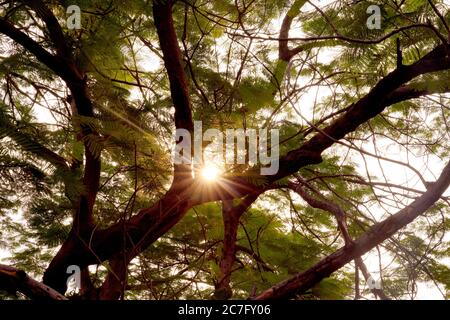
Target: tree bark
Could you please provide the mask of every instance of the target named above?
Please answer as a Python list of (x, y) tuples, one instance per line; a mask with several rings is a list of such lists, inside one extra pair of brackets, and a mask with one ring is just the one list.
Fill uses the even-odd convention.
[(233, 265), (235, 260), (237, 233), (239, 224), (240, 216), (233, 211), (232, 200), (226, 200), (222, 202), (223, 207), (222, 211), (224, 230), (223, 244), (221, 257), (219, 265), (220, 271), (220, 275), (218, 281), (215, 286), (214, 299), (225, 300), (232, 297), (232, 290), (230, 286), (230, 281)]
[(350, 245), (340, 249), (334, 253), (328, 256), (309, 269), (264, 291), (254, 298), (258, 300), (289, 298), (310, 288), (320, 281), (352, 260), (361, 256), (393, 235), (399, 230), (404, 227), (428, 209), (437, 201), (450, 185), (450, 163), (448, 163), (442, 172), (438, 180), (430, 186), (427, 191), (406, 207), (383, 221), (374, 225), (364, 234)]
[(240, 219), (242, 216), (250, 207), (258, 197), (260, 193), (255, 193), (246, 197), (238, 204), (233, 206), (233, 201), (229, 200), (222, 201), (223, 206), (222, 211), (224, 230), (224, 235), (222, 253), (219, 265), (220, 269), (220, 274), (219, 279), (215, 286), (214, 298), (222, 300), (232, 298), (232, 291), (230, 284), (232, 269), (236, 256), (236, 245), (238, 228)]
[(0, 264), (0, 289), (3, 289), (13, 294), (18, 291), (22, 293), (29, 298), (35, 300), (67, 300), (67, 298), (59, 293), (53, 289), (31, 278), (22, 270), (8, 266)]

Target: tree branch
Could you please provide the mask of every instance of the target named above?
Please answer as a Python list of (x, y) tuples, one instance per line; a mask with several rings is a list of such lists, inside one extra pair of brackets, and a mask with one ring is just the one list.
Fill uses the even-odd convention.
[(253, 259), (259, 264), (260, 264), (263, 270), (271, 272), (275, 272), (275, 270), (271, 267), (263, 260), (261, 256), (260, 256), (255, 252), (253, 250), (246, 247), (240, 245), (236, 245), (236, 251), (240, 251), (245, 253), (251, 257)]
[(0, 21), (0, 32), (7, 36), (22, 46), (35, 56), (42, 63), (53, 71), (59, 76), (64, 79), (72, 79), (72, 75), (62, 60), (56, 56), (53, 55), (46, 50), (38, 43), (32, 39), (9, 22), (3, 18)]
[(256, 300), (275, 299), (286, 298), (305, 291), (313, 286), (352, 260), (364, 254), (390, 237), (399, 230), (407, 225), (431, 207), (440, 197), (450, 185), (450, 163), (448, 163), (443, 170), (438, 180), (421, 196), (414, 201), (409, 205), (383, 221), (374, 225), (364, 234), (350, 245), (340, 249), (334, 253), (328, 256), (309, 269), (299, 274), (274, 286), (255, 297)]
[(355, 131), (359, 126), (382, 112), (391, 103), (396, 101), (390, 95), (395, 95), (394, 91), (409, 81), (418, 76), (427, 73), (449, 69), (450, 67), (450, 45), (440, 45), (415, 63), (411, 65), (395, 70), (379, 81), (377, 85), (365, 96), (353, 105), (342, 115), (329, 125), (319, 132), (299, 148), (290, 152), (284, 157), (280, 159), (280, 171), (275, 175), (270, 177), (270, 181), (275, 181), (288, 175), (295, 173), (302, 167), (306, 165), (319, 163), (322, 161), (321, 156), (322, 152), (349, 133)]
[[(381, 80), (366, 96), (350, 107), (345, 113), (299, 148), (288, 153), (280, 162), (280, 173), (269, 178), (269, 182), (275, 181), (296, 172), (303, 166), (321, 162), (321, 153), (335, 142), (356, 129), (360, 125), (384, 110), (394, 99), (388, 100), (394, 91), (418, 75), (450, 68), (450, 59), (447, 54), (448, 46), (441, 45), (412, 65), (394, 71)], [(125, 244), (132, 254), (140, 252), (166, 232), (182, 218), (189, 208), (195, 205), (211, 201), (238, 198), (263, 189), (241, 178), (224, 179), (223, 184), (205, 192), (194, 182), (182, 185), (175, 183), (167, 194), (154, 206), (142, 210), (126, 222), (129, 243)], [(64, 290), (65, 284), (63, 278), (67, 265), (76, 264), (82, 267), (109, 259), (123, 248), (123, 224), (119, 223), (106, 229), (93, 231), (75, 238), (63, 246), (45, 274), (46, 282), (59, 290)], [(165, 2), (156, 1), (153, 8), (155, 23), (164, 56), (164, 61), (169, 77), (172, 97), (175, 108), (175, 123), (177, 128), (192, 130), (192, 119), (186, 81), (180, 58), (180, 52), (171, 15), (171, 1)], [(85, 85), (72, 90), (81, 89), (80, 96), (87, 97)]]
[(226, 200), (222, 202), (222, 213), (224, 228), (223, 247), (219, 265), (220, 271), (219, 279), (215, 286), (214, 298), (222, 300), (232, 298), (232, 291), (230, 284), (232, 269), (236, 256), (236, 249), (237, 233), (241, 216), (245, 213), (258, 197), (260, 193), (255, 193), (247, 196), (237, 205), (233, 206), (232, 200)]
[[(165, 66), (169, 78), (171, 95), (175, 110), (175, 123), (176, 129), (185, 129), (192, 133), (194, 129), (191, 110), (191, 105), (186, 77), (182, 64), (181, 52), (173, 22), (172, 12), (173, 0), (153, 0), (153, 14), (154, 22), (157, 32)], [(175, 165), (175, 174), (174, 181), (180, 180), (190, 180), (191, 176), (191, 170), (190, 165)]]
[[(0, 19), (0, 32), (6, 35), (21, 45), (65, 81), (71, 92), (78, 115), (88, 117), (94, 117), (93, 105), (88, 93), (87, 78), (82, 70), (78, 68), (71, 54), (57, 19), (41, 0), (28, 0), (27, 3), (45, 23), (57, 52), (56, 56), (51, 54), (31, 38), (4, 19)], [(93, 154), (89, 147), (88, 141), (84, 140), (85, 156), (85, 168), (82, 180), (85, 187), (85, 192), (81, 193), (74, 209), (75, 212), (71, 231), (69, 236), (49, 266), (49, 269), (53, 268), (62, 255), (74, 253), (69, 250), (77, 247), (78, 237), (87, 237), (94, 228), (93, 217), (93, 209), (99, 185), (101, 166), (100, 157)], [(47, 277), (52, 271), (44, 273), (44, 282), (60, 292), (65, 292), (66, 286), (62, 272), (62, 266), (57, 266), (58, 273), (61, 278), (58, 280)], [(80, 127), (82, 139), (90, 134), (97, 135), (90, 127), (82, 124)]]
[(51, 288), (31, 278), (22, 270), (18, 269), (8, 266), (0, 264), (0, 288), (14, 294), (17, 290), (22, 293), (26, 296), (31, 299), (38, 300), (67, 300), (67, 298)]
[[(356, 265), (361, 271), (367, 283), (373, 279), (371, 275), (363, 261), (361, 257), (358, 257), (354, 260)], [(376, 288), (371, 288), (370, 291), (376, 296), (380, 297), (380, 299), (385, 300), (391, 300), (384, 292), (382, 289)]]
[[(334, 215), (337, 221), (339, 229), (345, 242), (345, 246), (350, 246), (353, 242), (353, 240), (349, 234), (346, 220), (346, 215), (343, 209), (338, 205), (332, 201), (328, 200), (317, 191), (307, 184), (307, 183), (303, 178), (296, 174), (296, 178), (299, 180), (299, 184), (295, 184), (291, 182), (288, 185), (289, 188), (296, 192), (311, 206), (329, 212)], [(358, 257), (354, 259), (356, 265), (362, 272), (366, 282), (370, 280), (371, 276), (361, 257)], [(384, 300), (389, 300), (382, 289), (374, 288), (370, 290), (377, 296)], [(305, 185), (312, 190), (320, 199), (313, 198), (306, 190)], [(357, 291), (357, 297), (359, 294)]]
[(52, 12), (43, 1), (39, 0), (25, 0), (24, 3), (28, 5), (44, 22), (49, 32), (50, 39), (51, 39), (55, 47), (58, 56), (62, 59), (71, 64), (73, 61), (69, 47), (67, 45), (65, 37), (61, 28), (56, 18)]
[(298, 185), (292, 182), (288, 183), (288, 187), (300, 195), (311, 207), (323, 210), (332, 214), (335, 218), (337, 222), (339, 231), (340, 231), (345, 242), (346, 246), (350, 245), (353, 241), (350, 236), (348, 230), (346, 219), (346, 215), (342, 208), (332, 201), (327, 199), (323, 196), (316, 190), (309, 186), (308, 187), (317, 195), (319, 199), (316, 198), (309, 194), (305, 187), (306, 183), (303, 178), (298, 175), (295, 176), (299, 181)]
[(294, 19), (299, 13), (301, 8), (308, 1), (304, 0), (296, 0), (286, 14), (282, 22), (279, 35), (279, 59), (280, 59), (288, 63), (294, 55), (302, 51), (301, 47), (294, 49), (290, 49), (288, 45), (289, 33), (291, 25)]

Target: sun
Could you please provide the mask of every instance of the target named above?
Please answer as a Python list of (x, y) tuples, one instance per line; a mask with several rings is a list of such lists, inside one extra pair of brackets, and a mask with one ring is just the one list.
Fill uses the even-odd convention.
[(220, 175), (220, 171), (217, 167), (210, 165), (206, 165), (201, 171), (201, 175), (204, 180), (209, 181), (213, 181), (217, 179)]

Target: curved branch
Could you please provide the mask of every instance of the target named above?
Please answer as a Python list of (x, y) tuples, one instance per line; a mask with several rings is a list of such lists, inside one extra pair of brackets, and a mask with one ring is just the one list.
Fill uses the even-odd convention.
[(29, 298), (35, 300), (67, 300), (67, 298), (59, 293), (53, 289), (31, 278), (22, 270), (8, 266), (0, 264), (0, 289), (3, 289), (10, 293), (14, 293), (18, 291), (22, 293)]
[[(444, 44), (448, 43), (443, 36), (435, 27), (429, 24), (418, 23), (418, 24), (404, 26), (394, 30), (383, 36), (379, 38), (375, 39), (362, 39), (352, 38), (344, 36), (339, 35), (310, 37), (293, 37), (289, 38), (287, 37), (279, 38), (267, 36), (251, 36), (243, 34), (235, 33), (229, 34), (236, 37), (248, 38), (260, 40), (279, 41), (295, 41), (312, 42), (316, 41), (339, 40), (349, 43), (362, 44), (378, 44), (401, 32), (411, 29), (416, 28), (425, 28), (433, 31), (436, 35)], [(301, 50), (301, 44), (298, 48), (292, 50)]]
[(255, 193), (247, 196), (237, 205), (233, 206), (232, 200), (226, 200), (222, 202), (222, 213), (224, 228), (223, 246), (219, 264), (220, 270), (219, 279), (215, 286), (214, 298), (222, 300), (231, 298), (232, 294), (232, 290), (230, 286), (231, 277), (233, 264), (236, 259), (236, 245), (239, 222), (241, 217), (250, 207), (258, 197), (260, 193)]
[[(342, 235), (346, 246), (350, 245), (353, 241), (350, 236), (348, 230), (346, 219), (346, 215), (344, 211), (341, 207), (332, 201), (325, 198), (321, 193), (310, 186), (303, 180), (303, 178), (297, 175), (296, 177), (299, 181), (298, 185), (292, 182), (288, 183), (288, 188), (289, 188), (299, 194), (311, 207), (323, 210), (328, 212), (332, 214), (335, 218), (338, 224), (338, 228)], [(304, 186), (306, 186), (312, 190), (317, 196), (316, 198), (309, 194), (309, 193)]]
[[(52, 70), (65, 81), (71, 93), (78, 115), (88, 117), (94, 117), (93, 103), (90, 98), (87, 85), (87, 77), (82, 69), (77, 67), (68, 47), (60, 26), (50, 9), (40, 0), (28, 0), (27, 3), (45, 23), (57, 52), (56, 56), (51, 54), (38, 43), (4, 19), (0, 19), (0, 31), (22, 46), (32, 54), (42, 63)], [(69, 236), (53, 260), (48, 269), (54, 268), (63, 256), (73, 254), (72, 249), (77, 248), (78, 237), (87, 237), (94, 228), (93, 210), (99, 186), (101, 167), (100, 156), (94, 154), (89, 147), (88, 139), (84, 140), (85, 155), (85, 168), (82, 180), (86, 190), (79, 195), (78, 202), (74, 209), (75, 212), (71, 231)], [(60, 279), (47, 278), (51, 271), (44, 274), (44, 282), (60, 292), (65, 292), (66, 287), (61, 264), (56, 267)], [(85, 125), (80, 125), (81, 137), (85, 137), (90, 134), (97, 135), (91, 128)]]
[(350, 245), (340, 249), (334, 253), (328, 256), (309, 269), (296, 275), (295, 276), (276, 285), (258, 295), (255, 299), (258, 300), (286, 298), (305, 291), (354, 259), (361, 256), (393, 235), (399, 230), (407, 225), (431, 207), (441, 196), (446, 191), (450, 184), (450, 161), (443, 170), (438, 180), (432, 184), (426, 192), (406, 207), (383, 221), (374, 225), (364, 234)]
[(46, 50), (38, 43), (31, 38), (26, 34), (18, 29), (12, 24), (8, 21), (3, 18), (0, 21), (0, 33), (4, 34), (22, 46), (31, 53), (42, 63), (53, 71), (59, 76), (64, 79), (72, 79), (72, 75), (63, 61), (58, 57), (53, 55)]
[(450, 69), (450, 45), (440, 45), (434, 49), (415, 63), (395, 70), (379, 81), (377, 85), (365, 96), (357, 102), (349, 107), (347, 111), (333, 122), (306, 142), (299, 148), (290, 152), (284, 157), (280, 159), (280, 170), (277, 175), (271, 176), (270, 180), (274, 181), (296, 172), (302, 167), (306, 165), (319, 163), (322, 161), (321, 156), (322, 152), (349, 133), (355, 131), (359, 126), (382, 112), (386, 107), (395, 102), (395, 91), (400, 87), (416, 77), (423, 74)]
[[(173, 21), (172, 12), (173, 0), (153, 0), (153, 14), (154, 22), (157, 32), (165, 66), (169, 78), (171, 95), (175, 110), (175, 123), (176, 129), (186, 129), (193, 134), (194, 127), (192, 118), (191, 105), (186, 77), (182, 64), (181, 51), (179, 45)], [(175, 165), (175, 175), (174, 180), (183, 179), (189, 180), (191, 177), (191, 170), (189, 165)]]
[(43, 20), (49, 32), (49, 35), (55, 47), (58, 56), (66, 60), (70, 63), (72, 59), (70, 50), (67, 44), (62, 30), (56, 18), (52, 12), (43, 1), (39, 0), (25, 0), (24, 2)]
[(173, 22), (172, 13), (172, 6), (173, 4), (171, 0), (161, 1), (153, 1), (153, 13), (154, 21), (163, 54), (164, 63), (169, 77), (171, 94), (175, 110), (175, 124), (177, 129), (186, 129), (189, 131), (193, 131), (193, 125), (190, 101), (187, 82), (183, 67), (181, 63), (181, 53)]
[(290, 28), (294, 18), (297, 16), (300, 11), (301, 7), (308, 1), (304, 0), (296, 0), (286, 14), (282, 22), (279, 35), (279, 59), (288, 62), (291, 60), (294, 55), (302, 51), (302, 47), (298, 47), (294, 49), (290, 49), (288, 45), (289, 35)]

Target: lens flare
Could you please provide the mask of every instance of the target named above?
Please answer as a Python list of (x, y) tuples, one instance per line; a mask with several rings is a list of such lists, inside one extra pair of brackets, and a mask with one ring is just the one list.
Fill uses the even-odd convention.
[(201, 170), (201, 175), (204, 180), (210, 182), (215, 180), (219, 177), (220, 173), (220, 171), (217, 167), (210, 165), (206, 166)]

